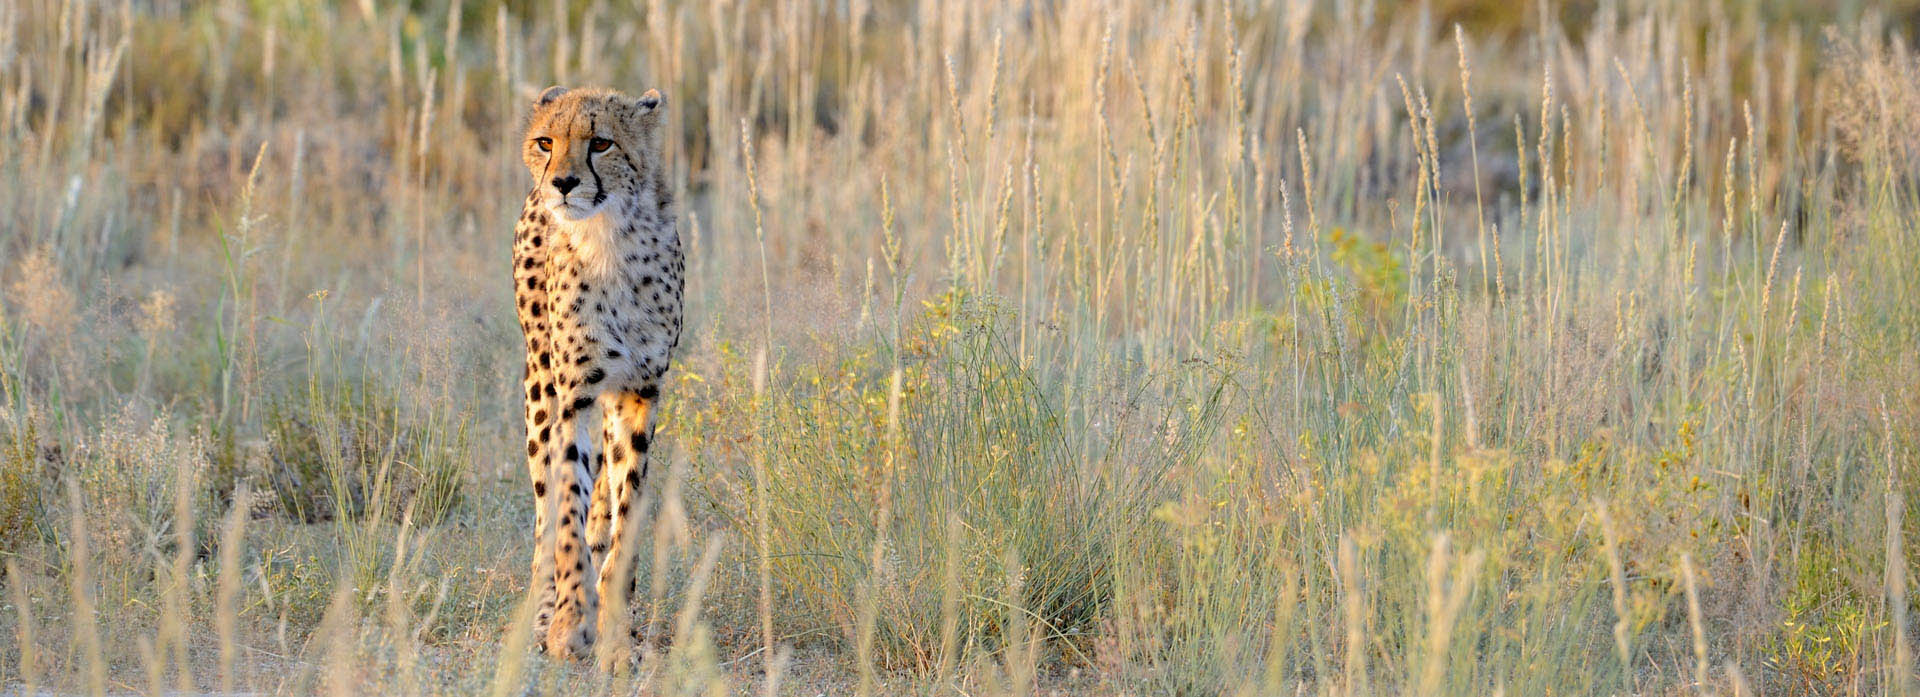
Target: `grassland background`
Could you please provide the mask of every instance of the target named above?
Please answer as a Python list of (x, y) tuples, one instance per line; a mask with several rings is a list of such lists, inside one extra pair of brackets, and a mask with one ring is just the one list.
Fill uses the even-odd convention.
[[(1912, 694), (1920, 427), (1920, 63), (1910, 43), (1920, 10), (1913, 2), (1314, 3), (1310, 2), (410, 2), (5, 0), (0, 8), (0, 544), (8, 592), (0, 618), (0, 691), (130, 692), (820, 694)], [(523, 627), (531, 515), (516, 405), (520, 358), (507, 274), (508, 232), (528, 180), (513, 154), (526, 99), (550, 83), (666, 92), (689, 275), (688, 330), (666, 403), (635, 617), (647, 634), (636, 669), (613, 676), (528, 656)]]

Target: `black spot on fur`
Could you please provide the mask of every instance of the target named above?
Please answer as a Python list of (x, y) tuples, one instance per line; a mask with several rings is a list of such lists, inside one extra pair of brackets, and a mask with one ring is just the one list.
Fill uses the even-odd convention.
[(638, 390), (638, 396), (642, 399), (651, 400), (658, 397), (658, 390), (657, 386), (652, 385), (648, 385)]

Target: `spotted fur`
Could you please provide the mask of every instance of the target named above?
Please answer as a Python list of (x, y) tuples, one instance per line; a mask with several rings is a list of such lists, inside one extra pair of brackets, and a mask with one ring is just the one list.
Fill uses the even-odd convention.
[(681, 330), (684, 264), (660, 145), (665, 102), (656, 90), (633, 98), (606, 89), (552, 87), (537, 98), (522, 139), (524, 162), (534, 179), (514, 234), (513, 277), (526, 350), (524, 393), (528, 466), (537, 505), (532, 591), (540, 598), (535, 640), (553, 656), (585, 657), (595, 640), (599, 602), (625, 608), (627, 587), (610, 587), (604, 579), (627, 578), (632, 558), (628, 529), (636, 523), (638, 492), (647, 475), (654, 409)]

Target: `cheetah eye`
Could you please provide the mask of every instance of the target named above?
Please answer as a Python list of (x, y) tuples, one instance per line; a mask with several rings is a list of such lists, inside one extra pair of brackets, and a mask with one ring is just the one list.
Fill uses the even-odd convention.
[(609, 149), (613, 143), (611, 140), (597, 137), (590, 140), (590, 148), (592, 152), (603, 152)]
[(534, 142), (541, 152), (551, 152), (552, 142), (551, 138), (545, 137), (534, 138)]

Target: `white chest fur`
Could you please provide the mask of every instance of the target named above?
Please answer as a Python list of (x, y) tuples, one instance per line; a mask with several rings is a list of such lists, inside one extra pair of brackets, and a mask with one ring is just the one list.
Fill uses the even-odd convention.
[(604, 212), (591, 217), (573, 221), (562, 221), (559, 225), (566, 235), (574, 258), (580, 265), (583, 275), (594, 278), (604, 278), (613, 272), (620, 258), (619, 225), (611, 214)]

